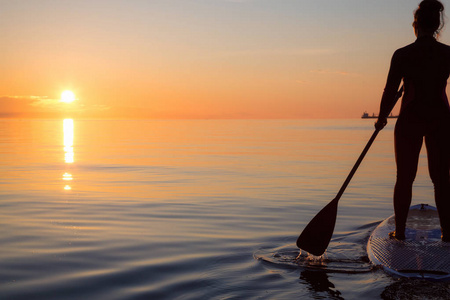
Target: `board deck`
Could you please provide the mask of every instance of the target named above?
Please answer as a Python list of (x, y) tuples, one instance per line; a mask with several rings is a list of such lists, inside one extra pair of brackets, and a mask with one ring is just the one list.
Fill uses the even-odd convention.
[(395, 276), (427, 279), (436, 280), (450, 280), (450, 243), (441, 242), (441, 233), (438, 214), (435, 207), (425, 204), (421, 204), (410, 207), (405, 233), (406, 239), (402, 241), (388, 237), (390, 232), (395, 230), (395, 219), (394, 214), (385, 220), (374, 230), (369, 239), (367, 246), (367, 250), (370, 261), (376, 265), (381, 265), (386, 272)]

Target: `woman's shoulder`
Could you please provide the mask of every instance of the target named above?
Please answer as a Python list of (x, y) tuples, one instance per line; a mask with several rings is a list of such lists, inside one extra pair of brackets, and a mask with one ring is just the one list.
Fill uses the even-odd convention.
[(398, 50), (395, 50), (394, 54), (400, 54), (406, 52), (411, 51), (418, 45), (414, 42), (412, 43), (411, 43), (407, 45), (397, 49)]
[(438, 41), (437, 42), (438, 47), (439, 47), (444, 50), (446, 51), (450, 51), (450, 46), (446, 44), (442, 43)]
[(398, 58), (402, 57), (406, 55), (412, 51), (413, 51), (415, 44), (416, 43), (412, 43), (410, 44), (405, 46), (397, 49), (398, 50), (395, 50), (393, 54), (393, 58)]
[(395, 51), (393, 56), (396, 57), (401, 57), (409, 54), (413, 54), (417, 52), (423, 52), (424, 48), (431, 49), (429, 48), (430, 44), (435, 46), (431, 48), (435, 48), (437, 47), (441, 53), (443, 52), (449, 55), (450, 55), (450, 46), (448, 45), (435, 40), (432, 41), (428, 41), (428, 43), (417, 43), (417, 41), (400, 48), (396, 50)]

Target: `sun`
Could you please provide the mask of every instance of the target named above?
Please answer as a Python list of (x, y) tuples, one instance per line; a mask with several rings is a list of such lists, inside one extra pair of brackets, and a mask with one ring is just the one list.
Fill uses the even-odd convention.
[(70, 90), (66, 90), (62, 92), (61, 97), (61, 101), (66, 103), (70, 103), (76, 100), (75, 94), (71, 91)]

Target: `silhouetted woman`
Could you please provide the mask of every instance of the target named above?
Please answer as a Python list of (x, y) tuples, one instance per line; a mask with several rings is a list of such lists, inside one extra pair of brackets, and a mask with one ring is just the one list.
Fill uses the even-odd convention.
[(413, 25), (415, 34), (417, 38), (415, 42), (405, 47), (398, 49), (393, 55), (385, 89), (381, 101), (379, 117), (374, 127), (381, 130), (387, 123), (387, 117), (395, 104), (395, 95), (402, 79), (404, 84), (404, 93), (399, 116), (395, 128), (395, 148), (397, 171), (397, 178), (394, 191), (394, 205), (396, 229), (390, 236), (399, 239), (405, 239), (405, 228), (409, 207), (411, 203), (413, 182), (416, 175), (420, 150), (424, 139), (427, 151), (429, 172), (435, 191), (435, 199), (440, 219), (443, 241), (450, 242), (450, 181), (449, 177), (450, 161), (450, 108), (446, 93), (446, 86), (450, 71), (450, 47), (435, 40), (444, 24), (444, 8), (441, 2), (436, 0), (423, 0), (415, 11)]

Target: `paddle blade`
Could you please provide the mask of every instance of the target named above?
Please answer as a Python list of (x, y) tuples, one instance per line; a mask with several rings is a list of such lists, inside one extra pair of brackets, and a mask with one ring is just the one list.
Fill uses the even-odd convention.
[(338, 200), (339, 199), (335, 198), (316, 215), (308, 224), (300, 235), (297, 240), (297, 246), (301, 249), (306, 251), (316, 256), (320, 256), (324, 253), (327, 248), (332, 236), (334, 229), (336, 221), (337, 213), (337, 208)]

